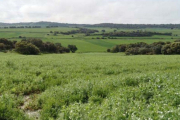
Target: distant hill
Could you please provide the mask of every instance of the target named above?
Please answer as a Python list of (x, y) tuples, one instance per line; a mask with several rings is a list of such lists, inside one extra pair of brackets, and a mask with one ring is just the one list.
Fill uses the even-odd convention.
[(0, 23), (0, 27), (5, 27), (14, 26), (18, 27), (19, 26), (39, 26), (44, 27), (51, 26), (66, 27), (81, 27), (86, 25), (84, 24), (71, 24), (63, 23), (51, 22), (47, 22), (42, 21), (38, 22), (27, 22), (13, 23)]
[(0, 27), (4, 27), (17, 26), (15, 27), (22, 26), (37, 26), (46, 27), (50, 26), (48, 27), (54, 27), (52, 26), (57, 27), (102, 27), (119, 28), (127, 28), (134, 29), (151, 28), (163, 28), (172, 29), (176, 28), (180, 29), (180, 24), (117, 24), (109, 23), (93, 24), (73, 24), (65, 23), (51, 22), (42, 21), (38, 22), (28, 22), (12, 23), (0, 23)]

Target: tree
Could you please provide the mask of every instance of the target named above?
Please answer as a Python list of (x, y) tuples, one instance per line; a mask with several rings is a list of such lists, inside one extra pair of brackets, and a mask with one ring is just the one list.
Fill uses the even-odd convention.
[(77, 49), (78, 48), (74, 45), (68, 45), (68, 47), (72, 53), (76, 53), (75, 52)]
[(0, 51), (3, 50), (5, 50), (5, 46), (4, 43), (0, 43)]

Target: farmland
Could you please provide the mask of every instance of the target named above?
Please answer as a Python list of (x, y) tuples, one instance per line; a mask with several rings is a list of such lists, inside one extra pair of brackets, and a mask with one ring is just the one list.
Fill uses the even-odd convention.
[[(107, 49), (119, 44), (125, 44), (141, 42), (151, 43), (161, 41), (167, 42), (168, 41), (172, 42), (176, 40), (180, 39), (180, 29), (154, 29), (156, 28), (141, 29), (145, 31), (165, 33), (171, 32), (173, 36), (158, 35), (147, 37), (118, 37), (115, 39), (96, 39), (97, 37), (101, 37), (98, 33), (88, 36), (81, 34), (67, 35), (58, 34), (56, 35), (51, 34), (50, 31), (55, 31), (66, 32), (72, 30), (76, 30), (76, 28), (59, 27), (61, 28), (50, 28), (0, 29), (0, 38), (6, 38), (9, 40), (21, 41), (23, 39), (18, 36), (29, 38), (39, 38), (46, 42), (60, 43), (64, 46), (68, 46), (70, 43), (76, 45), (78, 49), (77, 53), (59, 54), (24, 55), (17, 54), (13, 50), (6, 53), (0, 52), (0, 119), (5, 120), (33, 120), (37, 119), (44, 120), (103, 120), (150, 119), (160, 119), (164, 120), (168, 119), (177, 120), (180, 118), (180, 79), (179, 75), (180, 67), (180, 55), (130, 55), (128, 56), (123, 53), (106, 53)], [(102, 29), (108, 32), (112, 32), (116, 29), (106, 28), (98, 28), (94, 27), (89, 29), (99, 30), (100, 34)], [(117, 29), (117, 31), (136, 31), (133, 29)]]
[[(0, 34), (1, 38), (6, 38), (10, 40), (14, 40), (19, 41), (23, 39), (18, 37), (20, 36), (28, 38), (39, 38), (43, 40), (43, 41), (54, 42), (54, 43), (59, 42), (64, 46), (68, 46), (68, 44), (75, 44), (78, 48), (78, 52), (84, 53), (85, 52), (106, 52), (107, 48), (111, 48), (116, 45), (119, 44), (124, 44), (142, 42), (151, 43), (159, 41), (165, 41), (165, 42), (169, 41), (173, 41), (179, 39), (180, 39), (180, 30), (178, 29), (170, 30), (172, 29), (142, 29), (140, 30), (147, 31), (158, 32), (162, 33), (169, 32), (174, 34), (172, 35), (174, 36), (160, 36), (156, 35), (151, 37), (118, 37), (115, 39), (93, 39), (91, 38), (101, 37), (103, 36), (95, 35), (99, 33), (97, 33), (94, 34), (90, 36), (86, 36), (83, 34), (76, 34), (72, 36), (73, 35), (65, 35), (59, 34), (55, 36), (52, 34), (50, 34), (50, 31), (54, 31), (65, 32), (72, 30), (76, 30), (78, 28), (70, 28), (65, 27), (61, 27), (57, 28), (38, 28), (10, 29), (0, 29)], [(95, 29), (100, 31), (98, 32), (101, 33), (101, 30), (105, 30), (107, 32), (113, 32), (115, 29), (108, 28), (99, 28), (93, 27), (88, 29)], [(139, 29), (137, 29), (116, 29), (118, 31), (135, 31)], [(178, 36), (175, 36), (173, 35), (177, 35)]]

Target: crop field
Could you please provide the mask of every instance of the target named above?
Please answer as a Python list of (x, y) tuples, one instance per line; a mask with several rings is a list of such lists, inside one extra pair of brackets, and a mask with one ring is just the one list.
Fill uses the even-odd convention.
[(171, 41), (169, 42), (180, 39), (180, 30), (178, 29), (172, 29), (174, 30), (168, 29), (141, 29), (139, 30), (145, 31), (158, 32), (162, 33), (169, 32), (174, 34), (171, 36), (160, 36), (156, 35), (151, 37), (118, 37), (115, 39), (93, 39), (91, 38), (101, 37), (97, 34), (102, 33), (101, 31), (104, 30), (107, 32), (113, 32), (115, 29), (118, 33), (118, 31), (135, 31), (139, 29), (128, 29), (102, 28), (97, 27), (87, 28), (90, 29), (100, 30), (98, 31), (100, 32), (90, 36), (85, 36), (85, 34), (74, 34), (72, 38), (72, 35), (65, 35), (59, 34), (55, 36), (49, 32), (51, 31), (55, 32), (53, 31), (65, 32), (73, 30), (77, 30), (77, 28), (70, 28), (64, 27), (60, 27), (58, 28), (31, 28), (19, 29), (21, 28), (13, 29), (0, 29), (0, 37), (2, 38), (6, 38), (9, 40), (14, 40), (19, 41), (23, 39), (18, 37), (20, 36), (28, 38), (39, 38), (47, 42), (52, 42), (56, 43), (59, 42), (65, 47), (69, 45), (69, 44), (73, 44), (77, 46), (78, 50), (77, 52), (83, 53), (86, 52), (106, 52), (107, 49), (112, 47), (118, 44), (125, 44), (141, 42), (151, 43), (161, 41), (166, 41), (164, 42)]
[(154, 120), (178, 120), (180, 116), (180, 56), (176, 55), (147, 55), (127, 56), (123, 54), (101, 53), (86, 53), (64, 54), (47, 54), (36, 56), (32, 56), (21, 55), (14, 53), (0, 53), (0, 67), (1, 65), (0, 74), (0, 119), (5, 120), (26, 120), (30, 119), (55, 120), (55, 119), (62, 120), (123, 120), (130, 119), (135, 120), (139, 119)]

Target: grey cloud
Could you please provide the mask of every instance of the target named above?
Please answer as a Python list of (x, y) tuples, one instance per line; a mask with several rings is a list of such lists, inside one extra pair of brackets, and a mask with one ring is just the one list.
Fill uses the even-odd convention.
[(157, 23), (157, 24), (166, 23), (180, 23), (178, 19), (180, 19), (180, 0), (2, 0), (0, 3), (0, 22), (18, 22), (41, 21), (50, 21), (68, 23), (107, 23), (138, 23), (136, 24), (144, 23), (148, 23), (152, 24)]

